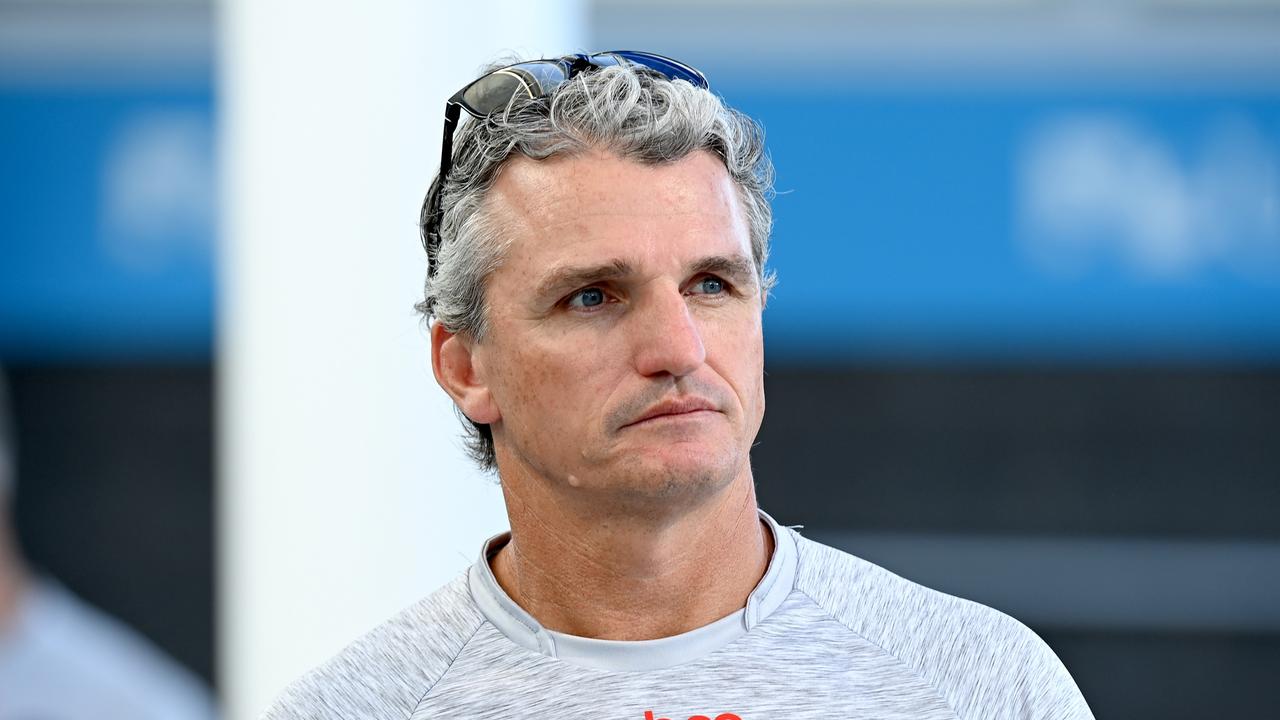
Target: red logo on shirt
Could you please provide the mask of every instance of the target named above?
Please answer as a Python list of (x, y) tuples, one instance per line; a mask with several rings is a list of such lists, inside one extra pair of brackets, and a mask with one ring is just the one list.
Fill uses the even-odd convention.
[[(722, 712), (713, 720), (742, 720), (741, 717), (732, 714), (732, 712)], [(653, 717), (653, 710), (644, 710), (644, 720), (672, 720), (668, 717)], [(694, 715), (688, 720), (712, 720), (712, 717), (705, 715)]]

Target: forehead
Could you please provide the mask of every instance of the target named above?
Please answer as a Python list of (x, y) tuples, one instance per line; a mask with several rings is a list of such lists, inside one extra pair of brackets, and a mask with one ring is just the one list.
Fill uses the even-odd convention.
[(568, 260), (583, 263), (623, 260), (641, 266), (684, 263), (708, 255), (750, 255), (749, 233), (736, 188), (719, 158), (704, 150), (669, 163), (643, 164), (599, 151), (541, 161), (520, 157), (509, 162), (492, 189), (488, 202), (511, 241), (504, 266), (530, 274)]

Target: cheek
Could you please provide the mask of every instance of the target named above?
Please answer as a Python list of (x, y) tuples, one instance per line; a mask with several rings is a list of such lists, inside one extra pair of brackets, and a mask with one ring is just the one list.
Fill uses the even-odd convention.
[(762, 336), (758, 329), (749, 348), (744, 348), (744, 353), (753, 359), (747, 371), (752, 374), (755, 406), (755, 421), (757, 428), (764, 411), (765, 404), (764, 381), (764, 352)]
[(507, 354), (501, 379), (494, 388), (495, 396), (505, 420), (533, 434), (557, 433), (562, 429), (579, 428), (593, 420), (606, 393), (605, 388), (597, 387), (605, 371), (599, 348), (579, 351), (573, 346), (548, 347), (538, 343), (526, 342)]
[(757, 320), (739, 323), (734, 328), (726, 328), (717, 333), (715, 340), (720, 356), (719, 365), (725, 380), (729, 382), (738, 396), (748, 418), (762, 414), (764, 402), (764, 390), (763, 377), (764, 363), (761, 321)]

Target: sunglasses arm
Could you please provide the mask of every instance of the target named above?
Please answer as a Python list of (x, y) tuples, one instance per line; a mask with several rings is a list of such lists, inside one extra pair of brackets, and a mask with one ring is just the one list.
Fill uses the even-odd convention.
[(444, 130), (441, 148), (441, 161), (439, 175), (442, 184), (452, 164), (452, 152), (453, 138), (455, 134), (462, 109), (461, 105), (451, 100), (446, 106)]

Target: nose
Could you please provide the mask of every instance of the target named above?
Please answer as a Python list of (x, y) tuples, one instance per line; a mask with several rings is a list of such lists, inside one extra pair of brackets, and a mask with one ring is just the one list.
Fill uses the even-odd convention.
[(679, 288), (658, 289), (635, 314), (634, 356), (637, 371), (644, 376), (660, 376), (666, 374), (677, 377), (691, 374), (705, 362), (706, 353), (700, 328)]

